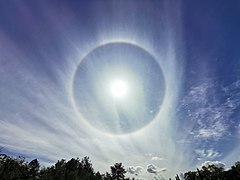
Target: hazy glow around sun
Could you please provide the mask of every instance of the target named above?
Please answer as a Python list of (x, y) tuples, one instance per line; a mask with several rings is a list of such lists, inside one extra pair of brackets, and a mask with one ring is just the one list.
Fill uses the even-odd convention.
[(110, 92), (112, 97), (116, 99), (121, 99), (127, 96), (129, 89), (128, 90), (128, 85), (124, 80), (116, 79), (118, 80), (113, 80), (110, 85)]

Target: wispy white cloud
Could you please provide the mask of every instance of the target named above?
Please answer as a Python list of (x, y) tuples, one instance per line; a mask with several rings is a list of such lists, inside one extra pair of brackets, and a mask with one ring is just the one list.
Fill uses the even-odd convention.
[(154, 156), (150, 159), (153, 161), (159, 161), (163, 160), (163, 158), (156, 156)]
[(217, 151), (213, 149), (196, 149), (195, 152), (198, 156), (199, 158), (199, 160), (204, 159), (214, 159), (222, 156), (222, 154)]
[(217, 140), (222, 137), (226, 133), (227, 129), (228, 126), (224, 126), (224, 124), (222, 122), (218, 121), (214, 122), (213, 124), (209, 124), (207, 128), (207, 126), (205, 126), (197, 131), (195, 137), (197, 138), (208, 139)]
[(229, 85), (221, 86), (218, 84), (212, 82), (211, 79), (208, 79), (204, 82), (191, 87), (186, 97), (184, 97), (181, 104), (184, 111), (186, 112), (187, 116), (186, 118), (191, 122), (192, 126), (189, 126), (189, 135), (201, 140), (218, 140), (229, 135), (230, 135), (229, 129), (232, 123), (231, 118), (235, 112), (236, 108), (240, 106), (240, 88), (239, 86), (240, 82), (239, 80)]
[(147, 169), (146, 169), (148, 173), (158, 173), (167, 171), (167, 169), (165, 168), (158, 168), (156, 165), (152, 164), (148, 164), (147, 167)]
[(147, 172), (152, 173), (157, 173), (158, 171), (157, 167), (155, 165), (151, 164), (147, 165), (147, 170), (146, 168)]
[[(232, 153), (225, 149), (221, 149), (223, 145), (221, 142), (228, 140), (239, 139), (239, 130), (238, 126), (240, 120), (235, 118), (240, 107), (240, 79), (230, 84), (221, 84), (221, 82), (208, 78), (205, 79), (202, 79), (191, 86), (190, 89), (181, 101), (179, 112), (182, 123), (180, 125), (184, 130), (177, 142), (185, 147), (187, 152), (194, 152), (192, 160), (193, 163), (202, 162), (208, 160), (224, 160), (224, 162), (229, 162), (225, 157), (227, 153)], [(234, 161), (234, 157), (239, 153), (234, 151), (233, 155), (228, 157)], [(233, 147), (239, 149), (237, 147)]]
[(131, 174), (133, 174), (137, 176), (142, 173), (144, 172), (144, 168), (140, 166), (137, 166), (133, 167), (135, 166), (131, 166), (127, 168), (127, 172)]
[(159, 172), (163, 172), (167, 171), (167, 168), (161, 168), (160, 167)]
[(199, 104), (199, 103), (204, 105), (207, 104), (208, 101), (207, 94), (208, 89), (213, 85), (206, 82), (204, 83), (202, 83), (202, 84), (191, 87), (187, 95), (182, 101), (182, 105), (184, 106), (188, 106), (188, 104), (192, 104), (195, 103)]

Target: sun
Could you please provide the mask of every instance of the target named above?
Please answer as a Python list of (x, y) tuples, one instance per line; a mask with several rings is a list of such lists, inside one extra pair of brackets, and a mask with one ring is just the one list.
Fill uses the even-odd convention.
[(128, 85), (126, 81), (119, 79), (115, 79), (117, 80), (113, 80), (110, 85), (110, 90), (111, 96), (115, 99), (122, 99), (126, 97), (128, 93)]

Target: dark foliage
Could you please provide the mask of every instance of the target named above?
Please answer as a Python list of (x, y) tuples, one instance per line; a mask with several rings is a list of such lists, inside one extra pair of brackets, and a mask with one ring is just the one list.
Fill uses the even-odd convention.
[(50, 167), (40, 169), (39, 163), (36, 158), (30, 162), (26, 162), (24, 158), (20, 157), (16, 158), (11, 157), (4, 154), (0, 154), (0, 179), (3, 180), (129, 180), (127, 177), (126, 179), (124, 174), (127, 173), (121, 163), (117, 163), (113, 166), (111, 166), (111, 173), (101, 174), (98, 172), (94, 172), (91, 162), (87, 156), (82, 159), (77, 158), (75, 159), (73, 158), (68, 161), (63, 160), (65, 159), (60, 160), (54, 165)]
[[(49, 167), (40, 168), (40, 165), (37, 159), (35, 159), (28, 163), (23, 157), (14, 158), (9, 156), (5, 154), (0, 154), (0, 179), (3, 180), (130, 180), (129, 178), (125, 178), (126, 171), (121, 163), (117, 163), (110, 167), (110, 173), (100, 174), (99, 172), (95, 172), (92, 166), (92, 164), (88, 157), (84, 157), (83, 159), (76, 158), (76, 159), (73, 158), (68, 161), (63, 159), (58, 161), (53, 165)], [(240, 161), (237, 161), (234, 166), (233, 166), (228, 170), (211, 165), (207, 166), (208, 167), (203, 166), (200, 170), (186, 172), (184, 175), (185, 180), (240, 180)], [(174, 179), (179, 180), (180, 179), (178, 175)]]
[(240, 161), (237, 161), (234, 166), (231, 167), (231, 169), (227, 170), (224, 171), (224, 169), (220, 167), (220, 168), (213, 165), (209, 165), (208, 167), (203, 166), (201, 170), (197, 169), (197, 171), (190, 171), (184, 174), (184, 178), (187, 180), (240, 180)]

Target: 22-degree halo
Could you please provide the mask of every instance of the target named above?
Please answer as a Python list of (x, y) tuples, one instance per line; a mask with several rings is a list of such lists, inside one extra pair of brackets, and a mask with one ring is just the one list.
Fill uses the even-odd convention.
[[(134, 132), (148, 125), (155, 117), (159, 113), (161, 105), (163, 101), (165, 92), (165, 81), (163, 73), (160, 66), (153, 56), (141, 47), (134, 44), (122, 42), (112, 42), (97, 47), (87, 54), (81, 61), (75, 73), (73, 81), (73, 97), (76, 108), (85, 120), (93, 127), (105, 132), (116, 134), (122, 134)], [(115, 79), (122, 79), (127, 85), (128, 90), (127, 97), (121, 100), (117, 100), (112, 95), (109, 88), (111, 83), (115, 82)]]

